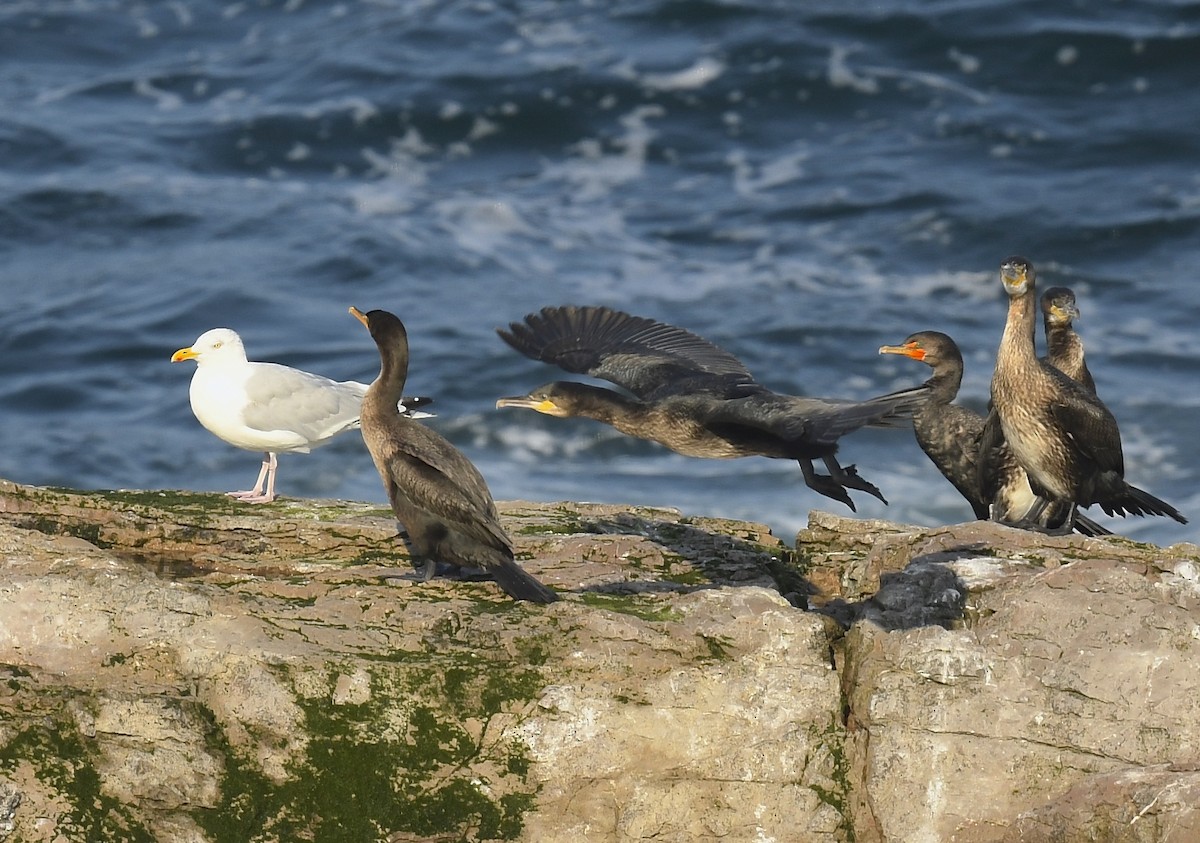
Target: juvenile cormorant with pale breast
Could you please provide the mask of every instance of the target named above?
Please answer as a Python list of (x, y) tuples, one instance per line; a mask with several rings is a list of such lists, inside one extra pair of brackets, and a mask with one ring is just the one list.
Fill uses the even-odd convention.
[(470, 460), (441, 435), (400, 413), (397, 407), (407, 376), (410, 350), (404, 325), (394, 314), (379, 309), (363, 313), (353, 306), (349, 311), (366, 326), (378, 347), (382, 370), (363, 398), (361, 420), (362, 436), (377, 469), (396, 518), (405, 529), (414, 560), (425, 563), (424, 578), (431, 579), (438, 561), (460, 567), (482, 567), (491, 573), (502, 589), (515, 599), (541, 603), (555, 602), (557, 596), (515, 562), (511, 540), (500, 524), (495, 504), (484, 479)]
[[(498, 332), (505, 342), (527, 357), (615, 383), (633, 395), (586, 384), (560, 381), (545, 385), (524, 396), (499, 399), (496, 407), (521, 407), (560, 417), (582, 416), (609, 424), (627, 435), (654, 441), (686, 456), (717, 458), (757, 456), (798, 460), (808, 487), (856, 509), (846, 489), (866, 491), (887, 503), (877, 487), (858, 476), (855, 466), (841, 466), (835, 457), (839, 437), (865, 426), (894, 426), (904, 422), (927, 396), (928, 389), (919, 387), (856, 402), (783, 395), (761, 386), (740, 360), (717, 346), (681, 328), (603, 307), (547, 307)], [(830, 474), (816, 474), (811, 461), (821, 458)]]
[(1080, 316), (1073, 291), (1065, 287), (1051, 287), (1043, 293), (1040, 300), (1047, 348), (1046, 361), (1082, 386), (1090, 393), (1096, 394), (1095, 382), (1087, 366), (1082, 340), (1073, 328), (1073, 321)]
[(1064, 508), (1064, 528), (1071, 523), (1074, 507), (1098, 504), (1107, 514), (1166, 515), (1182, 523), (1188, 522), (1173, 506), (1125, 481), (1122, 445), (1117, 423), (1111, 412), (1095, 395), (1050, 364), (1038, 358), (1034, 346), (1036, 315), (1035, 271), (1027, 259), (1012, 256), (1001, 265), (1001, 279), (1010, 303), (991, 384), (992, 403), (1004, 437), (1028, 475), (1032, 488), (1045, 504), (1055, 504)]

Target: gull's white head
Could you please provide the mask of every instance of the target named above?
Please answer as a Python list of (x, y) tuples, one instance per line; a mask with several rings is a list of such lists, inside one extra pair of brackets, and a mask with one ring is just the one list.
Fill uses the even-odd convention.
[(204, 333), (189, 347), (177, 350), (172, 356), (171, 361), (176, 363), (194, 358), (199, 366), (209, 361), (231, 361), (246, 362), (246, 356), (242, 340), (236, 332), (227, 328), (215, 328)]

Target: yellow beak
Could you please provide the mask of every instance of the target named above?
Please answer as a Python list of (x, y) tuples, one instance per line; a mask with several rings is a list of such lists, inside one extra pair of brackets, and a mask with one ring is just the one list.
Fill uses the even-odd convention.
[(496, 403), (496, 408), (516, 407), (530, 409), (549, 415), (560, 415), (561, 411), (554, 402), (548, 399), (536, 400), (524, 396), (518, 397), (500, 398)]

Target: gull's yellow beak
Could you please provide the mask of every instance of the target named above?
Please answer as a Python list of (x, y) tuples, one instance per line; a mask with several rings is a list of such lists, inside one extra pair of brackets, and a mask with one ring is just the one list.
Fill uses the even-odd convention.
[(192, 347), (186, 347), (178, 350), (174, 352), (171, 358), (171, 362), (175, 363), (191, 359), (195, 359), (199, 356), (193, 349)]

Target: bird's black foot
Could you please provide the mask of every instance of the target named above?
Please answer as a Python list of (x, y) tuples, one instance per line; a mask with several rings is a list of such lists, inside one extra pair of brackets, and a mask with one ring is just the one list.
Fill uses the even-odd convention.
[(889, 504), (877, 487), (859, 476), (855, 465), (839, 466), (840, 474), (833, 474), (833, 479), (844, 487), (863, 491), (875, 497), (885, 504)]
[(453, 568), (445, 575), (452, 579), (465, 582), (471, 582), (488, 581), (494, 579), (493, 573), (483, 567), (469, 567), (449, 566)]
[(429, 582), (436, 577), (450, 580), (476, 582), (492, 580), (494, 575), (488, 570), (481, 567), (464, 567), (451, 563), (441, 562), (431, 559), (424, 560), (414, 557), (412, 563), (418, 580), (422, 582)]
[(1075, 505), (1056, 501), (1052, 502), (1044, 498), (1039, 497), (1031, 508), (1020, 518), (1005, 522), (1011, 526), (1048, 535), (1068, 535), (1073, 532), (1076, 512)]
[(1073, 531), (1073, 526), (1070, 522), (1054, 526), (1049, 526), (1038, 521), (1026, 517), (1010, 521), (999, 521), (1007, 526), (1052, 536), (1067, 535)]
[(817, 474), (808, 460), (799, 460), (805, 482), (808, 487), (814, 491), (843, 503), (853, 511), (857, 511), (855, 505), (844, 487), (831, 476)]
[[(1039, 498), (1031, 508), (1019, 518), (1010, 518), (996, 517), (996, 507), (992, 508), (992, 519), (1007, 526), (1054, 536), (1069, 535), (1074, 531), (1076, 511), (1073, 505), (1066, 508)], [(1104, 530), (1097, 525), (1098, 529)]]

